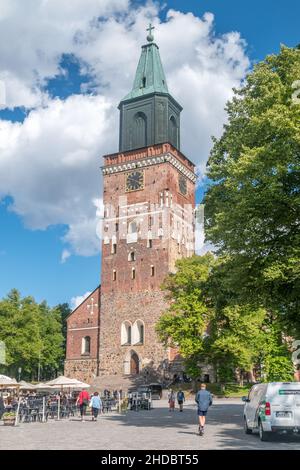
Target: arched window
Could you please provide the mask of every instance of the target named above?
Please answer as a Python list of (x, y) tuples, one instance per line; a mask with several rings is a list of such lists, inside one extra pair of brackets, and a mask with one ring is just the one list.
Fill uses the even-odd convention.
[(126, 321), (122, 323), (121, 328), (121, 345), (130, 345), (131, 343), (131, 332), (132, 328), (131, 327), (131, 323), (128, 321)]
[(84, 337), (83, 336), (82, 341), (81, 354), (85, 355), (89, 355), (91, 351), (91, 338), (88, 336)]
[(140, 113), (135, 114), (132, 125), (132, 148), (138, 148), (145, 147), (147, 144), (147, 121), (146, 117), (144, 113), (138, 112)]
[(128, 261), (136, 261), (136, 256), (134, 251), (133, 251), (129, 253), (128, 257)]
[(128, 233), (132, 234), (137, 233), (138, 229), (136, 221), (133, 221), (129, 223), (128, 228)]
[(136, 345), (140, 344), (144, 344), (144, 323), (142, 320), (138, 320), (134, 323), (133, 327), (132, 342), (132, 344)]
[(170, 120), (169, 121), (169, 140), (172, 145), (177, 148), (178, 146), (178, 128), (176, 120), (174, 116), (171, 116)]

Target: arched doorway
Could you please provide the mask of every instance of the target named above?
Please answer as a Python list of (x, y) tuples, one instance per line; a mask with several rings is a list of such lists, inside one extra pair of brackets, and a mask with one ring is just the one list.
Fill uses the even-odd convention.
[(131, 375), (135, 375), (139, 374), (139, 359), (138, 355), (134, 352), (132, 352), (130, 362), (130, 373)]

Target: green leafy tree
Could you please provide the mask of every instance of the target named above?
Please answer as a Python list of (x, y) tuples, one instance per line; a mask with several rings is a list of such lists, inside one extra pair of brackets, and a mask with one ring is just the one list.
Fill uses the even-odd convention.
[(214, 262), (214, 258), (210, 253), (202, 257), (195, 256), (177, 261), (176, 265), (177, 269), (176, 274), (170, 274), (165, 281), (163, 288), (168, 292), (168, 296), (171, 301), (170, 309), (161, 317), (157, 325), (157, 331), (162, 342), (166, 345), (177, 347), (181, 356), (185, 359), (187, 370), (191, 376), (200, 376), (199, 364), (204, 352), (204, 341), (207, 328), (212, 315), (212, 311), (210, 305), (210, 301), (205, 290), (209, 273)]
[(57, 310), (49, 308), (45, 302), (40, 304), (36, 303), (32, 297), (21, 298), (20, 293), (14, 288), (0, 303), (0, 341), (5, 342), (6, 356), (6, 363), (2, 369), (10, 375), (17, 377), (19, 368), (22, 368), (22, 377), (29, 379), (37, 379), (38, 367), (44, 372), (43, 378), (52, 377), (61, 366), (64, 355), (61, 316)]
[(293, 83), (300, 78), (300, 49), (283, 47), (279, 54), (269, 56), (262, 62), (256, 65), (242, 88), (234, 91), (234, 98), (227, 106), (228, 122), (220, 139), (214, 139), (214, 144), (208, 163), (208, 176), (212, 182), (205, 197), (207, 239), (218, 247), (218, 254), (226, 263), (226, 269), (229, 274), (227, 281), (243, 301), (248, 301), (251, 296), (254, 303), (261, 303), (269, 310), (278, 312), (284, 319), (283, 327), (293, 334), (300, 332), (299, 310), (300, 274), (300, 106), (293, 101)]

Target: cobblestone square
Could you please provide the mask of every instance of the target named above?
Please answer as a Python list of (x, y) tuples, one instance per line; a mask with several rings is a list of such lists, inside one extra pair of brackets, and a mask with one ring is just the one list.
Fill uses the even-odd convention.
[(197, 436), (197, 422), (196, 407), (192, 401), (186, 402), (184, 412), (180, 413), (178, 409), (169, 413), (167, 400), (155, 401), (153, 411), (131, 411), (123, 415), (113, 413), (101, 416), (97, 422), (92, 422), (89, 415), (83, 423), (76, 417), (69, 420), (54, 421), (50, 420), (46, 423), (33, 423), (29, 424), (21, 423), (17, 428), (0, 426), (0, 449), (29, 449), (104, 450), (156, 450), (189, 450), (212, 449), (279, 449), (300, 450), (300, 439), (280, 440), (264, 443), (260, 441), (258, 435), (245, 435), (243, 428), (242, 412), (243, 406), (239, 399), (216, 399), (209, 412), (204, 437)]

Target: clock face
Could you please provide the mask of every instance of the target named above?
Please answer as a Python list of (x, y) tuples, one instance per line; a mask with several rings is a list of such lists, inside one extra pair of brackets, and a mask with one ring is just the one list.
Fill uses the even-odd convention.
[(136, 170), (131, 172), (126, 175), (126, 184), (125, 182), (126, 191), (134, 191), (139, 190), (144, 188), (144, 172), (139, 170)]
[(184, 195), (188, 194), (187, 193), (187, 182), (186, 178), (181, 175), (179, 177), (179, 186), (180, 192)]

